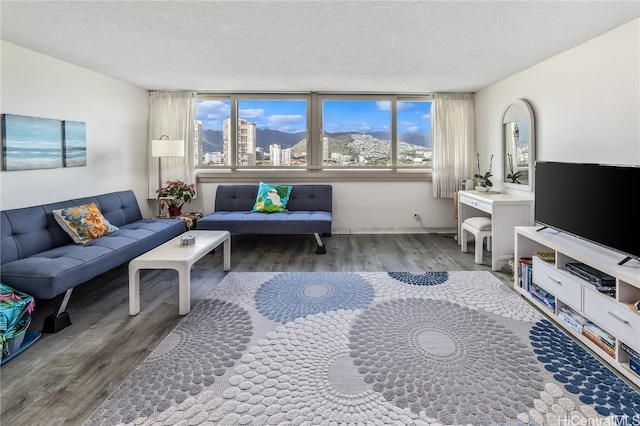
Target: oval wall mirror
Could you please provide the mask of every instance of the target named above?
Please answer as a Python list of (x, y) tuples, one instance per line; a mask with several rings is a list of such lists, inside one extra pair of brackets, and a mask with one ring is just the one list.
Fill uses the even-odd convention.
[(510, 188), (528, 191), (533, 191), (533, 178), (535, 158), (535, 136), (534, 131), (535, 127), (533, 111), (528, 102), (523, 99), (518, 99), (506, 107), (503, 113), (501, 122), (502, 130), (503, 164), (503, 185)]

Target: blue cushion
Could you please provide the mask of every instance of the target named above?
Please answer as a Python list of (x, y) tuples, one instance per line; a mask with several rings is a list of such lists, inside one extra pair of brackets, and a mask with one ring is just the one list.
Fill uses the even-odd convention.
[[(324, 184), (303, 184), (299, 185), (293, 185), (287, 205), (287, 211), (293, 211), (299, 210), (306, 211), (332, 211), (332, 186)], [(214, 211), (234, 211), (251, 211), (257, 197), (258, 184), (249, 185), (241, 184), (239, 185), (219, 185), (216, 191)], [(112, 220), (102, 210), (106, 217), (115, 225), (120, 226)]]
[[(185, 232), (184, 221), (172, 219), (143, 219), (133, 191), (127, 190), (112, 193), (32, 207), (0, 211), (1, 255), (1, 281), (11, 287), (40, 299), (50, 299), (109, 270)], [(94, 202), (106, 219), (120, 229), (81, 245), (76, 244), (56, 222), (51, 211), (74, 205), (81, 205)]]
[(324, 184), (293, 185), (287, 206), (287, 211), (270, 213), (256, 212), (252, 211), (258, 192), (258, 185), (244, 185), (219, 185), (216, 190), (215, 205), (215, 211), (197, 220), (195, 229), (204, 230), (226, 230), (232, 233), (243, 234), (300, 234), (315, 233), (330, 234), (332, 226), (332, 186)]
[(77, 285), (85, 282), (140, 255), (174, 237), (183, 233), (185, 229), (183, 221), (172, 219), (143, 219), (130, 224), (122, 225), (119, 230), (81, 245), (71, 243), (50, 249), (40, 253), (2, 265), (2, 282), (37, 298), (50, 299)]
[(240, 212), (221, 211), (212, 213), (201, 218), (196, 223), (196, 229), (201, 230), (226, 230), (231, 233), (246, 234), (298, 234), (317, 233), (330, 234), (332, 225), (332, 213), (325, 211), (292, 211), (271, 213), (253, 212), (246, 211)]

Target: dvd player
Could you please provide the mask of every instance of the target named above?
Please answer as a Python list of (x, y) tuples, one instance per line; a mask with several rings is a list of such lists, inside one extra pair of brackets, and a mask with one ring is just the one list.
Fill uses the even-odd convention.
[(581, 263), (566, 263), (566, 270), (573, 274), (578, 276), (592, 284), (605, 287), (615, 287), (615, 278), (596, 269), (588, 265)]

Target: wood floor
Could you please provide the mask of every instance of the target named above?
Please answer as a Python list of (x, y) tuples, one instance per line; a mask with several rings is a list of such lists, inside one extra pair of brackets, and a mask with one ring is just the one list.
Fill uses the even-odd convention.
[[(178, 289), (176, 271), (141, 270), (141, 312), (136, 316), (128, 315), (128, 269), (123, 265), (75, 289), (67, 309), (72, 321), (71, 326), (55, 334), (46, 334), (30, 348), (0, 368), (1, 394), (0, 425), (54, 426), (81, 425), (178, 323), (183, 317), (178, 315)], [(315, 239), (311, 236), (232, 236), (232, 271), (405, 271), (418, 273), (427, 271), (490, 270), (490, 259), (485, 250), (484, 265), (475, 265), (472, 243), (467, 253), (462, 253), (452, 235), (438, 234), (411, 234), (407, 235), (336, 235), (324, 239), (328, 254), (315, 255)], [(192, 272), (191, 302), (193, 307), (208, 294), (225, 275), (222, 269), (222, 251), (218, 250), (197, 263)], [(44, 319), (53, 309), (52, 301), (37, 301), (30, 330), (41, 331)], [(506, 268), (494, 274), (507, 284), (512, 284), (511, 272)]]

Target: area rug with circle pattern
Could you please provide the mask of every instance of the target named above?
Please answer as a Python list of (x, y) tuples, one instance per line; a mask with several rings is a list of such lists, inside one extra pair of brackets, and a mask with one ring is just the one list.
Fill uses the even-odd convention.
[(640, 394), (488, 271), (427, 272), (418, 274), (405, 272), (289, 272), (279, 273), (231, 272), (191, 311), (122, 385), (97, 410), (84, 425), (509, 425), (640, 424)]

